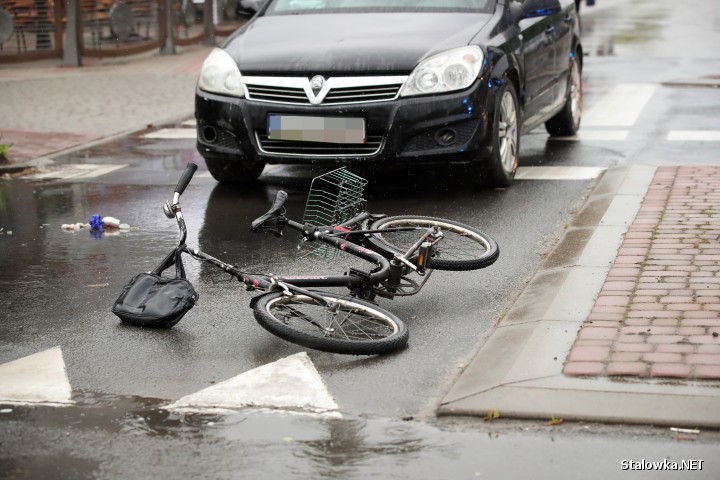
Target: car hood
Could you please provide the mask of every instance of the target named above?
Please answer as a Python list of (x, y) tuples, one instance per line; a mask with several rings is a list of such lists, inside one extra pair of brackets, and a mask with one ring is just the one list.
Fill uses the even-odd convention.
[(312, 14), (257, 17), (237, 32), (223, 46), (235, 58), (242, 74), (298, 73), (304, 75), (339, 73), (345, 74), (390, 73), (408, 74), (423, 58), (434, 53), (469, 44), (491, 17), (487, 14), (449, 13), (380, 13), (376, 14)]

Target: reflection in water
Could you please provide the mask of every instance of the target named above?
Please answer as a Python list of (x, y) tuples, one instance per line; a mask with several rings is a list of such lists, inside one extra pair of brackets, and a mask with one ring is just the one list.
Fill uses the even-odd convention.
[[(302, 221), (310, 185), (309, 180), (282, 185), (273, 178), (243, 186), (216, 185), (208, 198), (203, 222), (200, 226), (196, 219), (185, 215), (189, 231), (199, 228), (199, 248), (203, 251), (238, 267), (242, 270), (255, 273), (274, 273), (280, 275), (325, 274), (341, 274), (351, 266), (365, 268), (366, 263), (349, 255), (322, 257), (306, 256), (306, 251), (298, 251), (300, 235), (291, 229), (285, 228), (282, 239), (266, 233), (253, 233), (250, 229), (250, 223), (269, 209), (277, 191), (281, 189), (287, 191), (289, 195), (285, 205), (288, 217), (298, 222)], [(352, 169), (368, 179), (369, 183), (365, 189), (365, 196), (368, 201), (368, 209), (376, 213), (440, 215), (436, 206), (453, 198), (459, 198), (471, 191), (481, 196), (498, 194), (487, 190), (474, 190), (471, 185), (464, 186), (456, 180), (467, 177), (460, 167), (445, 166), (437, 171), (427, 169), (378, 173), (366, 170)], [(210, 282), (218, 282), (228, 278), (227, 274), (207, 263), (200, 266), (201, 278)], [(436, 203), (435, 198), (443, 200)]]
[(380, 439), (370, 439), (365, 431), (367, 425), (366, 421), (352, 420), (331, 420), (326, 423), (327, 431), (327, 436), (322, 439), (301, 442), (297, 456), (307, 458), (315, 468), (315, 472), (318, 476), (332, 478), (343, 478), (352, 473), (354, 468), (371, 465), (380, 457), (393, 457), (402, 462), (411, 461), (414, 456), (423, 452), (428, 446), (425, 441), (415, 436), (411, 430), (400, 431), (393, 429), (388, 429)]
[[(97, 469), (102, 465), (104, 470), (115, 467), (113, 459), (127, 465), (126, 452), (137, 450), (164, 452), (157, 460), (166, 459), (164, 478), (176, 478), (181, 471), (201, 471), (210, 478), (281, 478), (288, 474), (293, 478), (356, 478), (359, 473), (367, 470), (380, 472), (388, 465), (414, 470), (414, 465), (429, 456), (452, 457), (449, 444), (439, 431), (425, 427), (385, 420), (331, 419), (307, 415), (244, 411), (229, 415), (179, 415), (163, 410), (163, 400), (129, 396), (96, 394), (85, 392), (75, 394), (76, 405), (59, 410), (45, 407), (13, 407), (4, 413), (0, 432), (4, 432), (9, 422), (49, 433), (35, 440), (35, 447), (17, 460), (8, 460), (8, 451), (0, 455), (0, 464), (5, 472), (19, 473), (19, 478), (97, 478)], [(87, 443), (78, 446), (89, 458), (80, 458), (76, 455), (60, 455), (56, 452), (66, 451), (73, 438), (85, 443), (89, 439), (101, 447), (97, 450)], [(149, 473), (159, 465), (150, 464), (140, 467)], [(53, 440), (57, 432), (68, 439), (62, 441)], [(76, 475), (52, 475), (61, 471), (78, 473)], [(399, 478), (388, 472), (382, 478)], [(229, 477), (222, 474), (228, 471), (235, 472)], [(109, 440), (115, 447), (104, 446)], [(195, 460), (187, 452), (194, 452)], [(158, 451), (158, 441), (163, 447)]]
[[(276, 193), (281, 187), (257, 183), (240, 187), (217, 185), (213, 190), (206, 205), (204, 222), (200, 225), (187, 218), (188, 228), (200, 228), (198, 239), (200, 249), (222, 260), (252, 272), (267, 272), (272, 263), (283, 258), (291, 260), (297, 238), (292, 231), (287, 231), (282, 239), (262, 233), (253, 233), (250, 229), (251, 222), (268, 210)], [(304, 208), (305, 194), (298, 190), (285, 188), (289, 195), (286, 207), (291, 218), (298, 218)], [(215, 278), (223, 273), (211, 265), (202, 265), (201, 276), (206, 279)]]
[(673, 5), (666, 5), (656, 0), (634, 0), (631, 7), (624, 5), (599, 12), (585, 10), (589, 13), (581, 16), (582, 39), (584, 50), (591, 55), (604, 56), (610, 56), (642, 53), (651, 50), (653, 44), (666, 40), (672, 43), (676, 41), (672, 35), (667, 35), (667, 26), (678, 19), (672, 13)]
[[(162, 205), (162, 196), (151, 188), (119, 185), (47, 182), (10, 181), (0, 183), (0, 226), (4, 233), (0, 238), (0, 316), (0, 345), (8, 345), (7, 358), (16, 358), (28, 353), (19, 349), (26, 342), (44, 338), (46, 342), (58, 341), (62, 333), (92, 328), (101, 317), (93, 317), (89, 323), (84, 313), (99, 306), (107, 313), (120, 288), (135, 273), (149, 270), (158, 259), (157, 244), (165, 241), (170, 247), (176, 242), (172, 224), (159, 225), (158, 221), (166, 220), (159, 211), (157, 215), (148, 215), (148, 205)], [(94, 238), (89, 229), (68, 232), (61, 228), (63, 224), (84, 223), (95, 213), (117, 217), (138, 228), (129, 232)]]
[(179, 416), (162, 410), (163, 401), (136, 397), (92, 395), (88, 393), (77, 398), (81, 405), (59, 409), (40, 407), (21, 407), (3, 408), (0, 419), (0, 439), (13, 438), (0, 448), (0, 475), (4, 478), (184, 478), (276, 480), (281, 479), (366, 479), (371, 478), (404, 480), (537, 478), (548, 479), (580, 478), (602, 480), (614, 477), (618, 460), (629, 451), (655, 458), (706, 458), (709, 464), (692, 478), (716, 478), (717, 468), (713, 468), (712, 459), (718, 444), (712, 432), (694, 442), (674, 442), (655, 431), (625, 427), (615, 433), (589, 425), (542, 426), (546, 421), (522, 423), (524, 427), (460, 421), (443, 427), (431, 424), (383, 419), (326, 419), (312, 416), (242, 411), (228, 416), (206, 415)]

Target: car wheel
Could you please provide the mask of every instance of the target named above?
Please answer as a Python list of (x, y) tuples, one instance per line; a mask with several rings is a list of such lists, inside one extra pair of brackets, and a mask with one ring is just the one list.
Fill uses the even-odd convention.
[(517, 95), (512, 82), (506, 80), (498, 93), (492, 131), (492, 150), (490, 158), (477, 164), (481, 175), (480, 184), (496, 187), (507, 187), (512, 183), (517, 169), (519, 158), (520, 127), (519, 122), (519, 109)]
[(552, 136), (573, 136), (578, 132), (581, 120), (583, 103), (582, 99), (581, 72), (580, 64), (576, 59), (576, 54), (571, 60), (568, 93), (565, 105), (561, 111), (545, 123), (546, 130)]
[(257, 179), (262, 172), (265, 166), (264, 162), (256, 163), (245, 161), (241, 161), (220, 159), (206, 158), (205, 161), (208, 169), (212, 176), (220, 183), (242, 183), (251, 181)]

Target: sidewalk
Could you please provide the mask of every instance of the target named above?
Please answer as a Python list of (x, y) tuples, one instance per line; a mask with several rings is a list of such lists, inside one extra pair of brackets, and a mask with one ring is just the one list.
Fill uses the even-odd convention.
[(439, 415), (484, 415), (496, 410), (504, 417), (581, 420), (709, 428), (720, 427), (720, 227), (720, 167), (655, 167), (634, 166), (609, 170), (548, 259), (457, 380), (440, 405)]
[[(481, 346), (442, 401), (438, 414), (484, 416), (497, 409), (502, 417), (554, 418), (693, 427), (720, 427), (720, 192), (720, 167), (662, 167), (633, 166), (608, 170), (553, 252), (507, 314)], [(0, 173), (50, 160), (49, 156), (78, 149), (161, 124), (192, 117), (195, 83), (200, 66), (212, 47), (198, 46), (179, 49), (178, 55), (162, 56), (156, 53), (99, 62), (79, 68), (58, 67), (60, 60), (0, 66), (0, 128), (4, 143), (13, 143), (10, 166), (0, 166)]]
[(202, 63), (211, 50), (210, 46), (178, 47), (176, 55), (161, 55), (155, 51), (129, 57), (105, 59), (84, 59), (82, 68), (61, 67), (61, 59), (56, 59), (18, 64), (0, 64), (0, 103), (2, 110), (0, 117), (0, 132), (4, 136), (0, 142), (13, 145), (10, 151), (10, 165), (0, 165), (0, 173), (30, 164), (41, 164), (49, 154), (58, 154), (164, 123), (192, 117), (194, 109), (194, 88)]

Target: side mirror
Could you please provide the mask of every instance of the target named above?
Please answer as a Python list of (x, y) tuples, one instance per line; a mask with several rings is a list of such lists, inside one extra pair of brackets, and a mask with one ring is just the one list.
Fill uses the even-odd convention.
[(561, 11), (560, 0), (528, 0), (523, 4), (520, 19), (540, 17), (554, 14)]
[(265, 2), (265, 0), (237, 0), (236, 7), (236, 13), (239, 15), (252, 16), (260, 10)]

